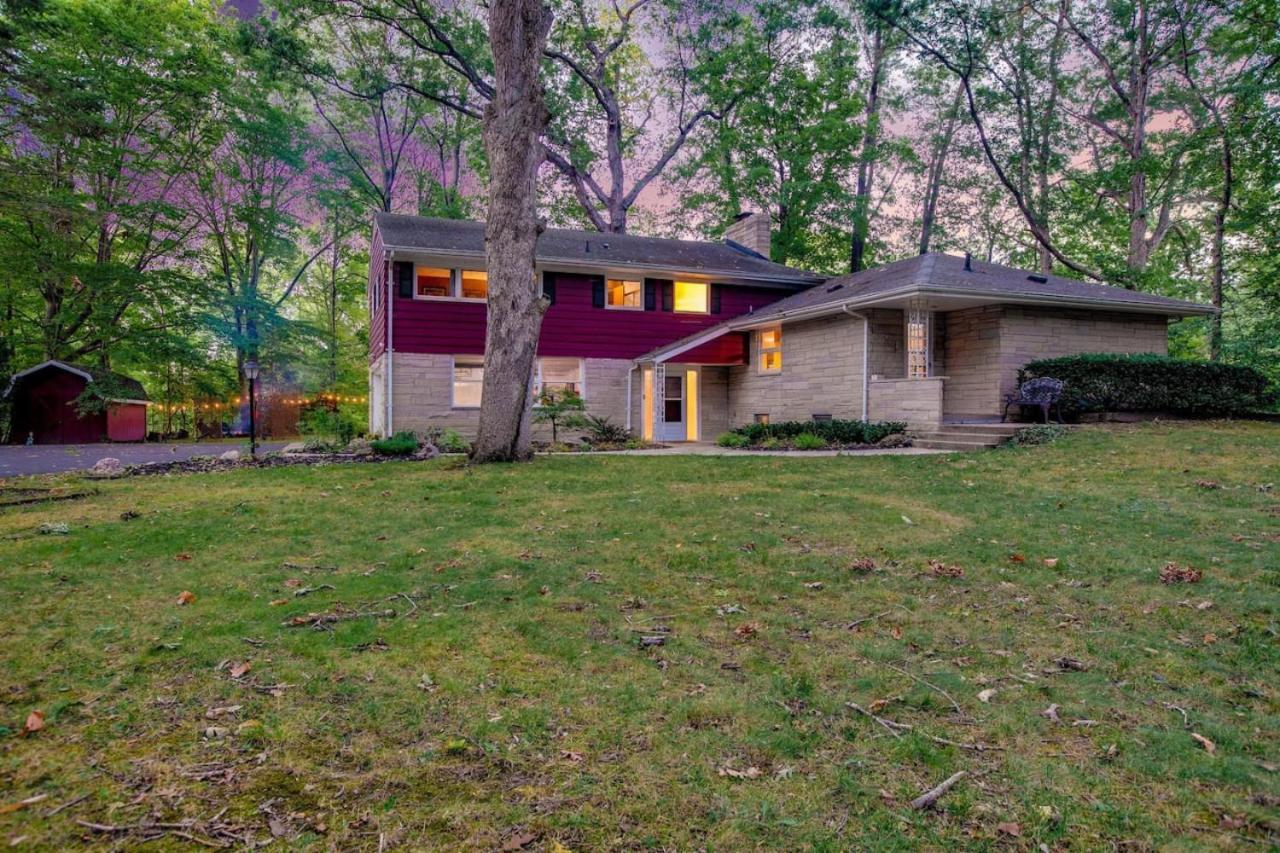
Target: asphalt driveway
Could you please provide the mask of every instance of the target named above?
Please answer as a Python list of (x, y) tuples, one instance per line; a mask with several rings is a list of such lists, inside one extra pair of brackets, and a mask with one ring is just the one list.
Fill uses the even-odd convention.
[[(215, 442), (191, 442), (124, 444), (38, 445), (0, 445), (0, 477), (56, 473), (90, 468), (102, 458), (111, 457), (119, 459), (125, 465), (181, 460), (197, 456), (219, 455), (234, 448), (247, 453), (247, 441)], [(259, 452), (282, 449), (288, 442), (259, 442)]]

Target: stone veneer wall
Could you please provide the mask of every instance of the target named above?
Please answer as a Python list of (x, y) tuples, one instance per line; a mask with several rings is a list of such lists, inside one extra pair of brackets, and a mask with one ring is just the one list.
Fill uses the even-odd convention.
[(384, 368), (386, 360), (385, 354), (380, 353), (369, 365), (368, 424), (369, 435), (384, 436), (385, 402), (385, 379)]
[(700, 371), (701, 407), (700, 411), (701, 425), (700, 439), (704, 441), (714, 441), (716, 437), (737, 424), (731, 424), (729, 398), (729, 367), (703, 366)]
[[(478, 427), (479, 409), (455, 409), (451, 407), (453, 357), (449, 355), (395, 353), (393, 365), (393, 430), (411, 430), (422, 432), (430, 428), (455, 429), (466, 438), (473, 438)], [(633, 362), (623, 359), (584, 359), (584, 387), (588, 414), (608, 417), (620, 425), (625, 424), (627, 403), (626, 389), (627, 375)], [(638, 433), (639, 371), (633, 375), (633, 426)], [(550, 426), (538, 424), (534, 428), (535, 439), (550, 440)], [(375, 397), (371, 386), (371, 403)], [(375, 418), (371, 410), (371, 425)], [(381, 359), (374, 363), (380, 368)], [(375, 372), (371, 369), (371, 381)]]
[(758, 334), (754, 334), (749, 350), (752, 363), (729, 368), (728, 407), (728, 425), (734, 427), (751, 423), (756, 414), (767, 414), (771, 421), (806, 420), (819, 413), (843, 419), (861, 418), (862, 392), (862, 320), (845, 315), (784, 324), (782, 331), (782, 371), (771, 375), (758, 372)]
[(904, 421), (913, 429), (935, 427), (942, 420), (944, 379), (940, 378), (918, 379), (874, 379), (869, 385), (870, 421)]
[(1030, 306), (1003, 305), (967, 309), (946, 313), (946, 383), (944, 411), (948, 418), (994, 417), (1001, 413), (1003, 395), (1015, 390), (1017, 370), (1031, 360), (1089, 352), (1120, 353), (1167, 353), (1167, 318), (1161, 315), (1045, 308)]

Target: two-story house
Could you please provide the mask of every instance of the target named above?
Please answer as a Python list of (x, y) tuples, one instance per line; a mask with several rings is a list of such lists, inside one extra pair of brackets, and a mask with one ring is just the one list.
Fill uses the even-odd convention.
[[(1002, 395), (1012, 389), (1017, 369), (1032, 359), (1081, 352), (1166, 352), (1169, 318), (1213, 312), (1208, 306), (941, 254), (926, 255), (831, 279), (768, 261), (770, 235), (767, 217), (744, 213), (728, 228), (724, 242), (687, 241), (549, 228), (539, 239), (536, 270), (549, 305), (542, 324), (535, 387), (572, 387), (582, 394), (590, 413), (609, 417), (647, 439), (667, 442), (709, 440), (726, 429), (754, 421), (828, 417), (907, 421), (916, 428), (1000, 418)], [(476, 430), (484, 373), (486, 279), (483, 224), (379, 213), (375, 218), (368, 290), (370, 321), (370, 430), (377, 434), (445, 426), (470, 436)]]

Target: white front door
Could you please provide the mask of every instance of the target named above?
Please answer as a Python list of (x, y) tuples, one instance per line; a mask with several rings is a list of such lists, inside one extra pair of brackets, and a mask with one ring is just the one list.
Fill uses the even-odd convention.
[(684, 369), (667, 366), (660, 404), (663, 417), (660, 440), (665, 441), (683, 441), (687, 439), (686, 420), (687, 416), (686, 393), (686, 378)]

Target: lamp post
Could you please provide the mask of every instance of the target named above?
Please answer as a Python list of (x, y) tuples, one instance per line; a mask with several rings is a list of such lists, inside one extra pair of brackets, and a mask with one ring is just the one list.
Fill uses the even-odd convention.
[(256, 381), (259, 375), (260, 368), (256, 360), (252, 359), (244, 363), (243, 372), (249, 383), (249, 426), (251, 442), (251, 457), (255, 459), (257, 446), (256, 437)]

